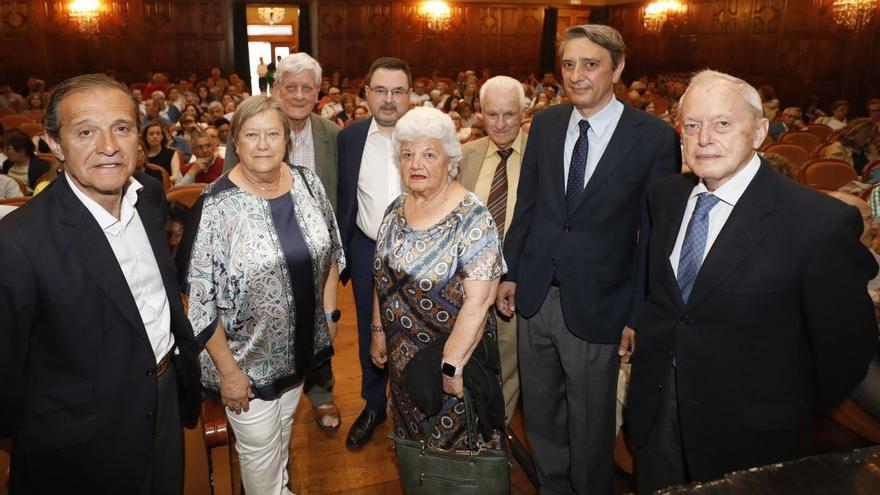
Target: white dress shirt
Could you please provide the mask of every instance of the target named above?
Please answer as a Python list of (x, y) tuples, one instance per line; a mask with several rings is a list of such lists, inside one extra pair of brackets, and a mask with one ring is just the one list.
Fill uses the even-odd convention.
[(585, 171), (585, 178), (584, 187), (588, 183), (608, 145), (625, 107), (618, 99), (613, 99), (601, 110), (589, 119), (583, 119), (577, 108), (573, 108), (567, 128), (564, 149), (564, 187), (567, 187), (571, 158), (576, 142), (580, 135), (579, 121), (584, 120), (589, 120), (590, 127), (587, 133), (589, 145), (587, 164)]
[(170, 309), (165, 288), (157, 262), (142, 222), (135, 208), (138, 192), (143, 186), (132, 177), (122, 199), (119, 221), (96, 202), (84, 194), (73, 182), (69, 176), (65, 174), (68, 184), (76, 196), (93, 216), (103, 231), (119, 265), (129, 287), (147, 332), (157, 363), (173, 348), (174, 340), (170, 330)]
[(291, 164), (298, 166), (302, 166), (316, 173), (314, 144), (312, 131), (311, 118), (307, 118), (305, 125), (299, 133), (295, 133), (292, 129), (290, 134), (291, 148), (288, 159)]
[(374, 118), (368, 130), (358, 178), (357, 196), (358, 208), (356, 224), (368, 237), (374, 240), (377, 238), (378, 230), (387, 208), (402, 192), (400, 173), (394, 161), (391, 137), (380, 130)]
[[(708, 233), (702, 258), (701, 263), (705, 258), (740, 198), (757, 173), (760, 167), (760, 160), (755, 153), (748, 164), (721, 186), (711, 193), (721, 200), (709, 211), (709, 220)], [(702, 180), (692, 189), (685, 209), (676, 241), (669, 260), (677, 278), (679, 261), (681, 251), (688, 224), (694, 211), (699, 194), (709, 192)]]

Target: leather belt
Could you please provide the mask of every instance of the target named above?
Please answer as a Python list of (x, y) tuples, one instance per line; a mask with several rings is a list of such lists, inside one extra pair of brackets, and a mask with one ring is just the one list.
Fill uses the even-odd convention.
[(170, 364), (174, 348), (168, 351), (164, 357), (160, 360), (156, 367), (155, 372), (155, 376), (159, 377), (164, 374)]

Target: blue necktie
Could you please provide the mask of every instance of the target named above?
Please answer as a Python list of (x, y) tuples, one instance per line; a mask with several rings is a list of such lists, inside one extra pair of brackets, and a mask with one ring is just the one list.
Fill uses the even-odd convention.
[(719, 201), (718, 197), (708, 193), (701, 193), (698, 198), (695, 209), (689, 222), (681, 249), (677, 274), (677, 280), (683, 301), (687, 303), (696, 278), (702, 264), (709, 227), (709, 213)]
[(590, 126), (588, 120), (582, 120), (578, 123), (580, 130), (580, 134), (576, 142), (573, 150), (568, 174), (565, 201), (567, 212), (571, 212), (577, 204), (585, 188), (585, 175), (589, 146), (587, 132)]

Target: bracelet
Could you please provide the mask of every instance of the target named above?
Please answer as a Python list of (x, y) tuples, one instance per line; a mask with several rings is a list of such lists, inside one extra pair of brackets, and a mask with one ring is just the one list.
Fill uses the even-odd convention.
[(384, 329), (381, 324), (371, 323), (370, 325), (370, 329), (372, 333), (380, 333), (384, 334), (385, 333)]

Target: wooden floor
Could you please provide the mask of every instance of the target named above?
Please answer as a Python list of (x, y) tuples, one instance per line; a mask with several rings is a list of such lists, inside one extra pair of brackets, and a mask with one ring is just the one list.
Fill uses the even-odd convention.
[[(336, 380), (335, 401), (341, 412), (342, 426), (334, 432), (325, 432), (317, 426), (311, 405), (304, 396), (295, 415), (291, 452), (291, 488), (297, 495), (362, 494), (389, 495), (403, 494), (391, 442), (386, 436), (391, 432), (392, 422), (390, 418), (376, 430), (374, 438), (364, 447), (356, 452), (345, 447), (345, 438), (349, 428), (360, 412), (364, 403), (360, 396), (360, 367), (358, 359), (357, 334), (353, 299), (350, 285), (339, 290), (339, 306), (343, 313), (339, 333), (334, 343), (336, 354), (333, 359), (333, 367)], [(512, 494), (534, 494), (535, 490), (514, 461)], [(514, 419), (514, 429), (524, 441), (524, 436), (519, 418)]]

